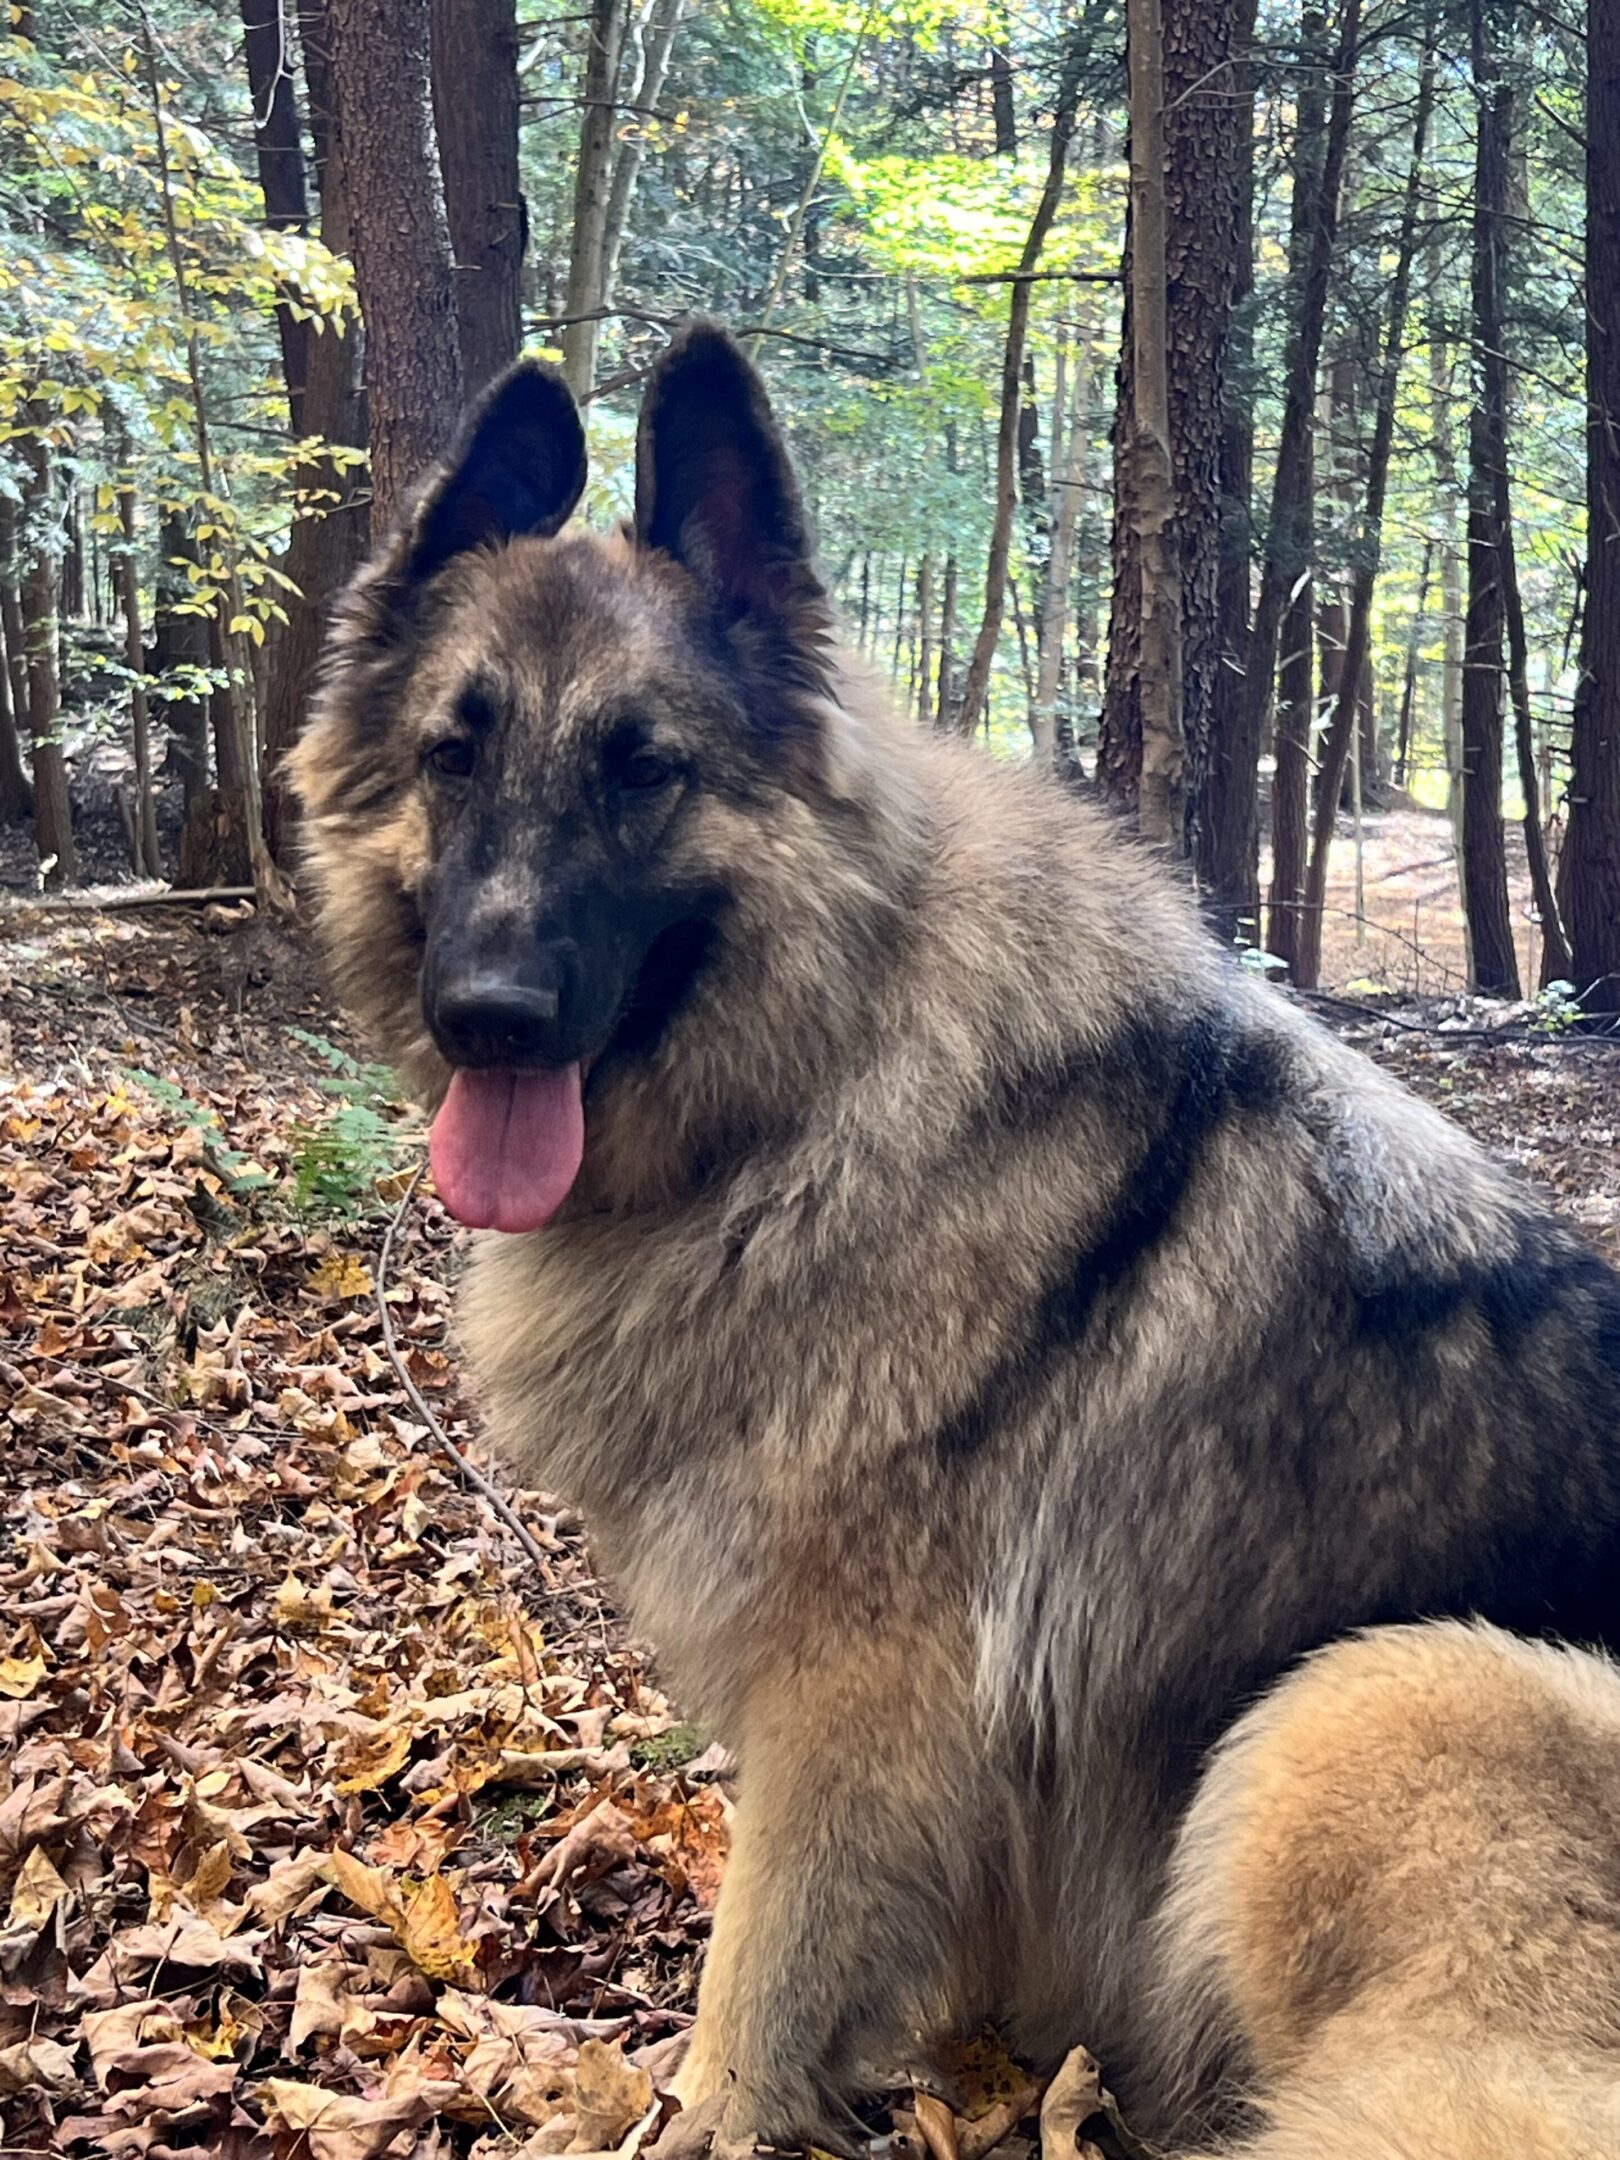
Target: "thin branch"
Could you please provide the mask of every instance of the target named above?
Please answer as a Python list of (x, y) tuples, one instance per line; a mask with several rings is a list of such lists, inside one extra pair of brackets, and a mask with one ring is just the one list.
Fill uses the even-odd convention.
[(389, 1222), (379, 1254), (375, 1282), (375, 1297), (386, 1353), (414, 1409), (426, 1425), (440, 1451), (462, 1479), (484, 1498), (543, 1577), (549, 1572), (545, 1554), (503, 1493), (451, 1440), (409, 1372), (398, 1350), (386, 1297), (388, 1270), (396, 1235), (414, 1199), (426, 1165), (419, 1164)]

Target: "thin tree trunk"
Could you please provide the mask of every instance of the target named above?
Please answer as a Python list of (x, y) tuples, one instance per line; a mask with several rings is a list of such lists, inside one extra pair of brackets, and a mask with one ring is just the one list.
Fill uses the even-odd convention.
[(609, 308), (615, 302), (619, 262), (649, 131), (649, 122), (661, 96), (685, 8), (685, 0), (644, 0), (637, 66), (630, 83), (627, 103), (632, 106), (613, 166), (603, 246), (602, 305)]
[(515, 0), (431, 0), (432, 95), (455, 280), (456, 314), (463, 394), (469, 398), (516, 359), (522, 345), (521, 286), (525, 225), (519, 182), (519, 96)]
[(1383, 516), (1394, 436), (1400, 369), (1405, 346), (1411, 274), (1418, 238), (1424, 160), (1434, 96), (1435, 64), (1432, 38), (1424, 53), (1413, 133), (1412, 151), (1398, 238), (1368, 468), (1366, 505), (1354, 558), (1345, 650), (1337, 678), (1337, 690), (1321, 753), (1314, 823), (1294, 973), (1300, 987), (1314, 988), (1318, 983), (1328, 864), (1340, 791), (1356, 723), (1357, 701), (1370, 647), (1372, 606), (1380, 560)]
[(1007, 332), (1004, 346), (997, 439), (995, 503), (986, 566), (984, 612), (966, 673), (957, 727), (966, 736), (975, 731), (987, 705), (990, 678), (1002, 624), (1017, 491), (1017, 452), (1023, 364), (1032, 294), (1032, 279), (1061, 198), (1066, 163), (1075, 123), (1086, 44), (1078, 29), (1070, 31), (1054, 110), (1046, 176), (1011, 288)]
[(1572, 737), (1568, 820), (1560, 865), (1560, 899), (1572, 947), (1571, 978), (1589, 1011), (1620, 1011), (1620, 12), (1600, 3), (1587, 14), (1587, 398), (1588, 568), (1580, 673)]
[[(1257, 863), (1258, 793), (1255, 781), (1232, 766), (1233, 744), (1241, 741), (1245, 672), (1250, 636), (1253, 529), (1254, 401), (1254, 225), (1253, 74), (1247, 60), (1233, 67), (1232, 124), (1241, 139), (1237, 157), (1236, 232), (1218, 451), (1219, 521), (1216, 580), (1216, 646), (1208, 708), (1208, 742), (1199, 765), (1192, 815), (1195, 874), (1206, 894), (1229, 896), (1216, 909), (1222, 926), (1231, 937), (1259, 938), (1259, 918), (1234, 915), (1229, 895), (1244, 889), (1250, 863)], [(1192, 630), (1182, 673), (1198, 678), (1197, 635)], [(1183, 622), (1187, 622), (1188, 587), (1184, 555)]]
[(934, 628), (933, 624), (932, 557), (925, 553), (918, 568), (916, 594), (920, 650), (917, 687), (917, 720), (926, 726), (935, 720), (934, 697)]
[(1501, 806), (1506, 600), (1503, 536), (1499, 515), (1498, 475), (1506, 466), (1506, 361), (1502, 346), (1501, 282), (1512, 97), (1486, 16), (1489, 0), (1471, 0), (1470, 34), (1477, 119), (1472, 281), (1475, 350), (1469, 436), (1468, 583), (1462, 720), (1465, 764), (1464, 827), (1467, 902), (1471, 925), (1474, 987), (1488, 994), (1518, 997), (1520, 978), (1511, 920)]
[(561, 340), (563, 373), (576, 397), (584, 399), (594, 387), (601, 310), (605, 307), (604, 278), (619, 65), (626, 20), (626, 0), (590, 0), (587, 22), (579, 152), (576, 166), (571, 250), (564, 300), (564, 321)]
[(1126, 498), (1140, 566), (1141, 620), (1138, 686), (1143, 741), (1138, 820), (1142, 837), (1173, 853), (1181, 853), (1185, 834), (1185, 770), (1182, 713), (1181, 577), (1175, 530), (1176, 496), (1170, 437), (1164, 170), (1164, 77), (1160, 0), (1128, 0), (1128, 34), (1132, 235), (1133, 391)]
[(329, 0), (330, 64), (339, 153), (350, 212), (355, 279), (366, 333), (365, 370), (373, 501), (372, 526), (379, 534), (392, 524), (412, 484), (450, 442), (463, 404), (454, 274), (430, 99), (430, 0)]
[[(198, 556), (181, 512), (169, 508), (162, 513), (155, 587), (152, 675), (172, 679), (184, 669), (196, 679), (209, 666), (208, 628), (200, 616), (179, 607), (193, 588), (182, 564)], [(181, 778), (184, 818), (189, 820), (209, 793), (208, 715), (203, 694), (193, 685), (180, 695), (164, 695), (163, 711), (170, 742), (165, 769)]]
[[(273, 863), (264, 834), (258, 767), (249, 707), (243, 702), (251, 692), (252, 676), (236, 634), (229, 627), (241, 612), (241, 592), (233, 565), (226, 578), (225, 621), (214, 615), (210, 628), (215, 645), (214, 665), (223, 670), (227, 688), (214, 694), (228, 698), (232, 758), (228, 761), (215, 745), (222, 811), (236, 817), (234, 797), (227, 787), (227, 762), (235, 766), (234, 786), (240, 790), (240, 820), (254, 886), (262, 898), (284, 908), (291, 899)], [(169, 264), (182, 319), (186, 323), (185, 348), (199, 480), (205, 495), (217, 492), (198, 340), (191, 308), (189, 283), (174, 205), (168, 149), (168, 124), (157, 72), (155, 41), (144, 0), (139, 0), (146, 82), (153, 118), (163, 224)]]
[(1518, 579), (1512, 517), (1510, 476), (1505, 461), (1497, 473), (1496, 519), (1508, 646), (1508, 687), (1514, 717), (1516, 754), (1524, 805), (1523, 829), (1532, 893), (1541, 926), (1543, 946), (1542, 979), (1569, 980), (1572, 957), (1556, 896), (1543, 828), (1528, 675), (1528, 646), (1522, 598)]
[(26, 823), (33, 815), (33, 791), (23, 759), (19, 729), (19, 718), (12, 692), (12, 679), (7, 655), (7, 664), (0, 667), (0, 824)]
[(1315, 717), (1315, 611), (1313, 581), (1307, 570), (1298, 581), (1283, 625), (1279, 666), (1272, 805), (1272, 868), (1266, 950), (1281, 961), (1292, 978), (1298, 966), (1307, 854), (1311, 739)]
[(130, 825), (132, 866), (137, 876), (162, 877), (163, 866), (157, 828), (151, 760), (149, 713), (136, 564), (136, 498), (133, 476), (129, 468), (130, 448), (121, 426), (112, 446), (119, 467), (118, 494), (122, 547), (116, 559), (115, 575), (125, 634), (125, 656), (130, 675), (132, 742), (135, 773), (135, 799)]
[(1434, 547), (1432, 536), (1427, 536), (1424, 543), (1417, 599), (1408, 637), (1398, 724), (1397, 743), (1393, 777), (1396, 787), (1404, 788), (1408, 785), (1417, 675), (1431, 575)]
[(25, 822), (34, 814), (33, 788), (22, 753), (21, 736), (27, 726), (29, 710), (26, 644), (18, 585), (16, 506), (8, 498), (0, 497), (0, 644), (3, 648), (5, 730), (0, 738), (0, 753), (6, 769), (0, 776), (0, 815), (8, 822)]
[(1462, 749), (1462, 703), (1464, 667), (1464, 609), (1461, 554), (1457, 540), (1459, 483), (1451, 405), (1452, 361), (1442, 302), (1442, 265), (1437, 243), (1431, 243), (1427, 261), (1429, 301), (1427, 328), (1431, 438), (1441, 530), (1440, 557), (1443, 628), (1441, 692), (1442, 737), (1448, 778), (1447, 803), (1452, 832), (1455, 871), (1464, 926), (1466, 977), (1472, 981), (1473, 967), (1466, 893), (1466, 855), (1463, 838), (1465, 780)]
[[(1362, 0), (1344, 0), (1338, 32), (1319, 181), (1308, 188), (1303, 219), (1294, 226), (1298, 252), (1291, 255), (1290, 278), (1298, 297), (1288, 311), (1293, 328), (1285, 371), (1285, 402), (1261, 571), (1245, 674), (1245, 694), (1230, 748), (1231, 784), (1241, 797), (1256, 786), (1260, 745), (1272, 699), (1281, 626), (1295, 584), (1309, 566), (1311, 431), (1329, 282), (1337, 231), (1341, 188), (1353, 114)], [(1211, 894), (1216, 904), (1238, 921), (1257, 912), (1256, 865), (1245, 861), (1229, 889)], [(1315, 40), (1320, 41), (1321, 15), (1313, 12)]]
[(1032, 717), (1033, 756), (1038, 769), (1051, 772), (1056, 766), (1057, 743), (1056, 710), (1060, 686), (1087, 437), (1087, 408), (1095, 331), (1088, 318), (1075, 349), (1073, 382), (1066, 441), (1055, 450), (1053, 462), (1055, 500), (1051, 520), (1051, 540), (1038, 643), (1037, 679)]
[[(264, 702), (264, 812), (267, 837), (277, 863), (289, 870), (294, 862), (296, 801), (286, 775), (286, 757), (303, 727), (331, 604), (363, 557), (369, 537), (364, 473), (330, 458), (323, 447), (298, 468), (293, 481), (305, 503), (290, 534), (286, 570), (297, 591), (286, 596), (288, 621), (276, 645)], [(336, 255), (349, 253), (351, 238), (342, 159), (332, 122), (327, 0), (303, 0), (300, 24), (307, 104), (315, 149), (322, 241)], [(310, 342), (305, 410), (308, 439), (337, 448), (365, 448), (358, 328), (345, 319), (328, 319)]]
[(77, 868), (61, 726), (58, 662), (58, 558), (60, 538), (52, 506), (52, 463), (45, 435), (49, 415), (31, 408), (28, 417), (33, 432), (23, 438), (24, 484), (22, 612), (28, 695), (27, 702), (35, 808), (35, 840), (44, 886), (53, 890), (76, 881)]
[(958, 565), (955, 553), (946, 556), (941, 605), (939, 640), (938, 689), (935, 716), (936, 725), (943, 730), (950, 730), (956, 719), (954, 648), (957, 623)]
[[(258, 169), (267, 225), (278, 231), (305, 231), (309, 220), (303, 149), (294, 91), (292, 24), (285, 0), (239, 0)], [(304, 433), (303, 402), (312, 324), (298, 316), (288, 301), (277, 304), (276, 316), (293, 438)]]

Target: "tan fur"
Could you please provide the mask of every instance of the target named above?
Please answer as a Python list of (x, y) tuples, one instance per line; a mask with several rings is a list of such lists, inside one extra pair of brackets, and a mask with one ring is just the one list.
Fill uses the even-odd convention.
[[(569, 531), (474, 548), (413, 583), (413, 527), (387, 545), (344, 606), (319, 707), (296, 761), (322, 929), (344, 997), (430, 1105), (448, 1083), (417, 995), (439, 864), (465, 816), (504, 816), (506, 837), (468, 905), (524, 934), (564, 876), (648, 876), (728, 895), (715, 952), (650, 1051), (593, 1071), (581, 1178), (547, 1230), (477, 1240), (461, 1305), (462, 1334), (494, 1437), (524, 1479), (570, 1496), (679, 1697), (740, 1755), (742, 1803), (685, 2089), (728, 2093), (730, 2127), (832, 2138), (867, 2065), (912, 2057), (921, 2028), (997, 2012), (1032, 2059), (1093, 2044), (1146, 2127), (1204, 2099), (1211, 2065), (1144, 2015), (1142, 1934), (1197, 1759), (1245, 1698), (1303, 1651), (1369, 1618), (1477, 1606), (1511, 1619), (1519, 1600), (1608, 1620), (1620, 1289), (1459, 1133), (1229, 962), (1174, 882), (1070, 793), (900, 721), (831, 651), (822, 593), (802, 558), (709, 608), (733, 520), (790, 489), (757, 384), (736, 361), (725, 400), (693, 415), (680, 401), (687, 345), (655, 383), (642, 433), (641, 520), (720, 443), (712, 546), (701, 500), (669, 546)], [(690, 752), (696, 783), (630, 839), (598, 836), (593, 759), (627, 709)], [(501, 690), (500, 754), (459, 812), (418, 775), (418, 752), (476, 673)]]
[(1162, 1954), (1171, 1977), (1162, 2014), (1179, 2029), (1224, 2019), (1258, 2088), (1266, 2127), (1236, 2149), (1248, 2160), (1604, 2160), (1620, 2151), (1620, 1670), (1592, 1654), (1520, 1641), (1492, 1628), (1455, 1623), (1378, 1631), (1321, 1653), (1243, 1720), (1218, 1752), (1179, 1838)]

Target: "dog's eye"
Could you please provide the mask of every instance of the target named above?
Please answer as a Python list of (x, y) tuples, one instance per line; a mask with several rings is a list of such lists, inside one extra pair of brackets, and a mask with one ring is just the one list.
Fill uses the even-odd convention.
[(674, 761), (649, 745), (642, 745), (629, 750), (618, 763), (618, 778), (621, 786), (629, 790), (650, 791), (667, 785), (676, 777), (679, 769)]
[(475, 760), (475, 747), (468, 739), (457, 736), (443, 739), (427, 747), (421, 756), (423, 769), (437, 777), (448, 779), (464, 779), (471, 776)]

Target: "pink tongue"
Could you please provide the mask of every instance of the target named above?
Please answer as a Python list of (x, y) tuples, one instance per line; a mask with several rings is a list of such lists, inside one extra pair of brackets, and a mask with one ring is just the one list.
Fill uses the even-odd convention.
[(511, 1232), (533, 1231), (547, 1223), (565, 1199), (579, 1171), (585, 1141), (579, 1063), (557, 1071), (457, 1070), (432, 1127), (429, 1158), (439, 1195), (454, 1216), (467, 1226)]

